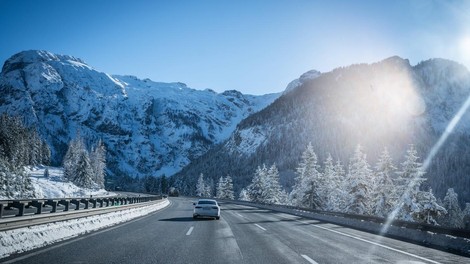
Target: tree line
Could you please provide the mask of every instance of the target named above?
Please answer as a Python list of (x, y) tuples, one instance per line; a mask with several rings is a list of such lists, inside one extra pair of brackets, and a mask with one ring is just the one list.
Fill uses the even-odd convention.
[[(37, 132), (34, 128), (27, 128), (23, 123), (20, 117), (11, 117), (4, 114), (0, 116), (0, 197), (13, 198), (34, 198), (36, 194), (30, 178), (25, 170), (25, 166), (49, 165), (51, 158), (51, 151), (46, 141), (42, 140)], [(68, 150), (63, 160), (64, 173), (64, 177), (80, 187), (89, 188), (96, 187), (104, 189), (106, 164), (106, 150), (102, 141), (100, 141), (88, 151), (82, 138), (78, 135), (75, 139), (71, 140), (68, 146)], [(46, 168), (44, 176), (49, 177), (49, 172)]]
[[(443, 200), (436, 198), (432, 189), (426, 183), (425, 172), (415, 147), (410, 145), (401, 164), (396, 165), (385, 147), (374, 166), (370, 165), (362, 146), (358, 145), (349, 161), (346, 170), (339, 160), (335, 162), (330, 153), (321, 165), (312, 146), (309, 142), (296, 169), (295, 183), (289, 194), (284, 190), (279, 182), (279, 173), (275, 164), (268, 168), (264, 164), (256, 169), (250, 184), (241, 190), (237, 198), (241, 200), (272, 204), (283, 204), (320, 210), (382, 217), (414, 222), (441, 225), (457, 228), (465, 228), (464, 219), (470, 219), (470, 203), (466, 203), (464, 210), (460, 206), (457, 194), (453, 188), (449, 188)], [(203, 179), (203, 174), (200, 175), (196, 188), (196, 196), (212, 197), (232, 199), (222, 195), (228, 191), (222, 187), (230, 179), (229, 189), (233, 194), (233, 187), (230, 176), (221, 177), (217, 186), (216, 193), (211, 192), (211, 184)]]
[(24, 166), (31, 165), (50, 164), (51, 152), (46, 142), (41, 139), (35, 129), (25, 127), (20, 117), (11, 117), (3, 113), (0, 117), (0, 196), (4, 197), (13, 198), (19, 197), (26, 198), (30, 198), (35, 197), (34, 188), (29, 177), (25, 171)]

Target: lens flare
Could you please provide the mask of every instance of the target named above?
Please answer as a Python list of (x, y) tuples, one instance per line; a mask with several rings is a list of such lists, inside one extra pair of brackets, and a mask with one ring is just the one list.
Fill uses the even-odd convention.
[(465, 36), (463, 37), (462, 37), (459, 43), (459, 50), (461, 57), (468, 61), (469, 59), (470, 61), (470, 36)]
[[(438, 140), (434, 145), (423, 163), (422, 169), (425, 171), (429, 168), (430, 163), (447, 139), (461, 119), (462, 117), (467, 111), (470, 106), (470, 95), (461, 107), (457, 113), (452, 119), (447, 126), (445, 130)], [(392, 222), (395, 218), (399, 211), (403, 205), (403, 200), (401, 200), (387, 218), (387, 220), (382, 229), (379, 235), (384, 235), (388, 230)], [(404, 193), (409, 193), (411, 190), (408, 188)], [(409, 186), (414, 186), (414, 184), (410, 184)], [(416, 181), (416, 179), (412, 179), (412, 181)]]

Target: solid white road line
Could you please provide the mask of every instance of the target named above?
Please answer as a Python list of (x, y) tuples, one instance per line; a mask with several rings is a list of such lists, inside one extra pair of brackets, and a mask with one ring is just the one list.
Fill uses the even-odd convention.
[[(406, 255), (419, 259), (432, 263), (439, 264), (441, 263), (439, 262), (422, 257), (408, 252), (397, 249), (372, 241), (368, 240), (352, 235), (348, 234), (338, 231), (310, 223), (303, 221), (302, 221), (295, 219), (295, 221), (321, 229), (332, 232), (337, 234), (355, 239), (364, 242), (380, 247), (393, 251)], [(287, 219), (293, 219), (291, 218), (285, 217), (280, 215), (277, 215), (282, 218)], [(310, 234), (309, 233), (310, 236), (315, 237), (314, 235)]]
[(300, 255), (305, 259), (310, 263), (313, 264), (318, 264), (318, 263), (306, 255)]
[(256, 226), (264, 231), (266, 231), (266, 229), (257, 224), (254, 225)]
[(194, 226), (191, 226), (186, 234), (188, 236), (191, 234), (194, 228)]

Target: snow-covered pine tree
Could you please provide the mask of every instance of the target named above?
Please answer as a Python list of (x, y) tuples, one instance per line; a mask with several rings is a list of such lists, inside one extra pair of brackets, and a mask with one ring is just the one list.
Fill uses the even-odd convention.
[(347, 181), (347, 188), (349, 199), (346, 203), (346, 208), (347, 212), (355, 214), (366, 214), (366, 215), (371, 213), (371, 193), (372, 173), (369, 165), (366, 159), (366, 154), (364, 154), (360, 145), (357, 145), (356, 149), (353, 156), (350, 161), (348, 174)]
[(40, 164), (42, 160), (41, 153), (42, 142), (41, 141), (36, 131), (34, 130), (30, 130), (29, 133), (30, 134), (28, 139), (30, 148), (28, 159), (29, 159), (28, 164), (31, 165), (35, 166)]
[(395, 204), (395, 208), (393, 211), (392, 215), (401, 220), (410, 221), (415, 221), (413, 216), (420, 214), (421, 207), (417, 200), (417, 198), (420, 192), (420, 185), (426, 180), (423, 176), (425, 173), (422, 168), (422, 164), (418, 160), (419, 158), (414, 145), (410, 145), (405, 156), (405, 160), (402, 164), (400, 172), (397, 172), (398, 177), (395, 184), (399, 199)]
[(1, 157), (0, 158), (0, 197), (3, 197), (12, 198), (12, 193), (10, 193), (10, 180), (11, 174), (9, 168), (8, 162)]
[(286, 202), (286, 195), (281, 186), (279, 182), (280, 180), (279, 172), (275, 164), (273, 164), (269, 169), (267, 172), (267, 176), (265, 196), (264, 199), (265, 203), (272, 204), (282, 204)]
[(311, 143), (309, 143), (305, 151), (303, 152), (301, 161), (298, 166), (296, 170), (297, 175), (293, 189), (290, 194), (290, 199), (292, 204), (296, 206), (306, 207), (319, 209), (322, 207), (323, 203), (319, 194), (320, 189), (319, 182), (321, 175), (319, 171), (318, 160)]
[(349, 199), (349, 195), (346, 188), (347, 187), (346, 174), (343, 166), (340, 160), (338, 159), (334, 167), (335, 175), (338, 186), (337, 192), (338, 196), (336, 200), (335, 207), (331, 209), (332, 211), (345, 212), (346, 210), (346, 203)]
[(212, 194), (212, 188), (210, 183), (205, 182), (204, 197), (210, 197), (214, 196)]
[(442, 222), (441, 224), (449, 227), (456, 228), (462, 228), (463, 226), (463, 213), (460, 207), (458, 200), (458, 195), (454, 190), (453, 188), (449, 188), (447, 191), (446, 195), (443, 200), (443, 205), (446, 210), (447, 210), (447, 214), (442, 217)]
[(447, 213), (446, 209), (438, 204), (437, 200), (432, 192), (432, 188), (428, 192), (424, 191), (420, 191), (417, 196), (417, 203), (419, 206), (419, 210), (416, 210), (413, 214), (413, 218), (416, 222), (436, 225), (438, 224), (436, 220), (439, 216), (444, 215)]
[(251, 201), (251, 200), (246, 189), (244, 187), (240, 192), (238, 199), (238, 200), (243, 201)]
[(73, 140), (69, 143), (69, 147), (63, 161), (64, 171), (64, 177), (72, 182), (78, 186), (86, 188), (90, 188), (94, 186), (93, 177), (93, 171), (89, 157), (89, 155), (81, 138), (78, 134), (77, 138)]
[(106, 163), (106, 149), (102, 141), (103, 140), (99, 140), (96, 146), (97, 147), (94, 147), (90, 153), (90, 158), (91, 166), (93, 171), (93, 175), (92, 179), (100, 188), (104, 188), (105, 175)]
[(94, 172), (91, 166), (91, 163), (89, 157), (88, 152), (86, 149), (82, 149), (82, 150), (79, 154), (77, 166), (76, 171), (76, 176), (73, 182), (78, 186), (86, 188), (91, 188), (95, 186), (95, 184), (93, 180)]
[(231, 176), (229, 176), (229, 175), (225, 177), (223, 184), (223, 190), (224, 196), (223, 194), (223, 199), (229, 199), (233, 200), (234, 199), (233, 182)]
[(396, 172), (396, 168), (390, 155), (387, 149), (388, 148), (384, 148), (375, 167), (376, 185), (373, 191), (373, 196), (372, 211), (373, 215), (381, 217), (385, 217), (392, 211), (394, 203), (393, 196), (395, 192), (394, 187), (392, 180), (392, 175)]
[(41, 164), (45, 165), (49, 165), (50, 164), (51, 156), (51, 151), (48, 145), (45, 141), (42, 141), (41, 148)]
[(224, 177), (220, 177), (218, 182), (216, 186), (216, 197), (220, 199), (225, 196), (225, 179)]
[(265, 198), (265, 193), (267, 186), (267, 169), (265, 165), (264, 163), (261, 168), (259, 165), (250, 184), (247, 188), (248, 195), (253, 202), (264, 203), (265, 201), (264, 196)]
[(470, 203), (466, 203), (465, 207), (462, 213), (463, 215), (463, 224), (465, 229), (470, 229)]
[(206, 187), (203, 175), (204, 174), (200, 173), (196, 186), (196, 196), (200, 197), (204, 197), (204, 196), (206, 192)]
[[(325, 204), (324, 209), (330, 211), (339, 211), (341, 201), (342, 191), (341, 184), (342, 186), (342, 176), (337, 173), (335, 164), (333, 162), (333, 158), (329, 152), (326, 159), (324, 162), (323, 177), (325, 185), (321, 193), (321, 196), (324, 197)], [(343, 168), (339, 169), (339, 173), (341, 173), (342, 169)], [(338, 166), (341, 166), (340, 162)]]

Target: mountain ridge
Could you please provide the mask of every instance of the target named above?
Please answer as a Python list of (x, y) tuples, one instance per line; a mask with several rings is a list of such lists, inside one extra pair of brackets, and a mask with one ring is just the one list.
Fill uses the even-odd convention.
[[(423, 160), (470, 94), (470, 73), (461, 64), (443, 59), (433, 59), (424, 61), (414, 66), (410, 65), (409, 60), (395, 56), (372, 64), (357, 64), (338, 68), (306, 81), (291, 91), (284, 94), (269, 106), (243, 120), (227, 141), (218, 148), (207, 153), (175, 175), (183, 191), (191, 192), (192, 178), (202, 172), (209, 179), (231, 174), (234, 180), (234, 188), (239, 191), (248, 184), (257, 166), (263, 163), (269, 164), (276, 163), (287, 186), (293, 183), (294, 171), (307, 144), (311, 141), (321, 163), (329, 153), (346, 166), (357, 144), (362, 144), (368, 156), (369, 163), (373, 166), (384, 146), (388, 148), (397, 164), (402, 162), (403, 155), (410, 144), (415, 144)], [(455, 187), (463, 200), (470, 201), (470, 180), (468, 176), (470, 172), (465, 165), (470, 158), (465, 149), (470, 146), (470, 114), (466, 113), (452, 132), (446, 143), (433, 160), (426, 175), (429, 179), (427, 185), (441, 197), (449, 187)], [(212, 166), (201, 167), (197, 165), (208, 162), (213, 159)]]
[(45, 51), (30, 50), (15, 54), (4, 63), (0, 77), (0, 113), (23, 116), (27, 126), (35, 126), (51, 147), (54, 165), (59, 165), (67, 147), (67, 143), (79, 133), (91, 145), (99, 139), (103, 140), (108, 150), (108, 172), (113, 176), (148, 176), (171, 175), (189, 163), (193, 159), (208, 150), (211, 146), (224, 140), (243, 118), (263, 108), (277, 98), (279, 94), (270, 94), (262, 96), (245, 95), (235, 91), (226, 91), (220, 94), (209, 90), (204, 91), (192, 89), (181, 83), (170, 83), (154, 82), (149, 79), (140, 79), (134, 76), (112, 75), (98, 71), (81, 60), (72, 56), (55, 54)]

